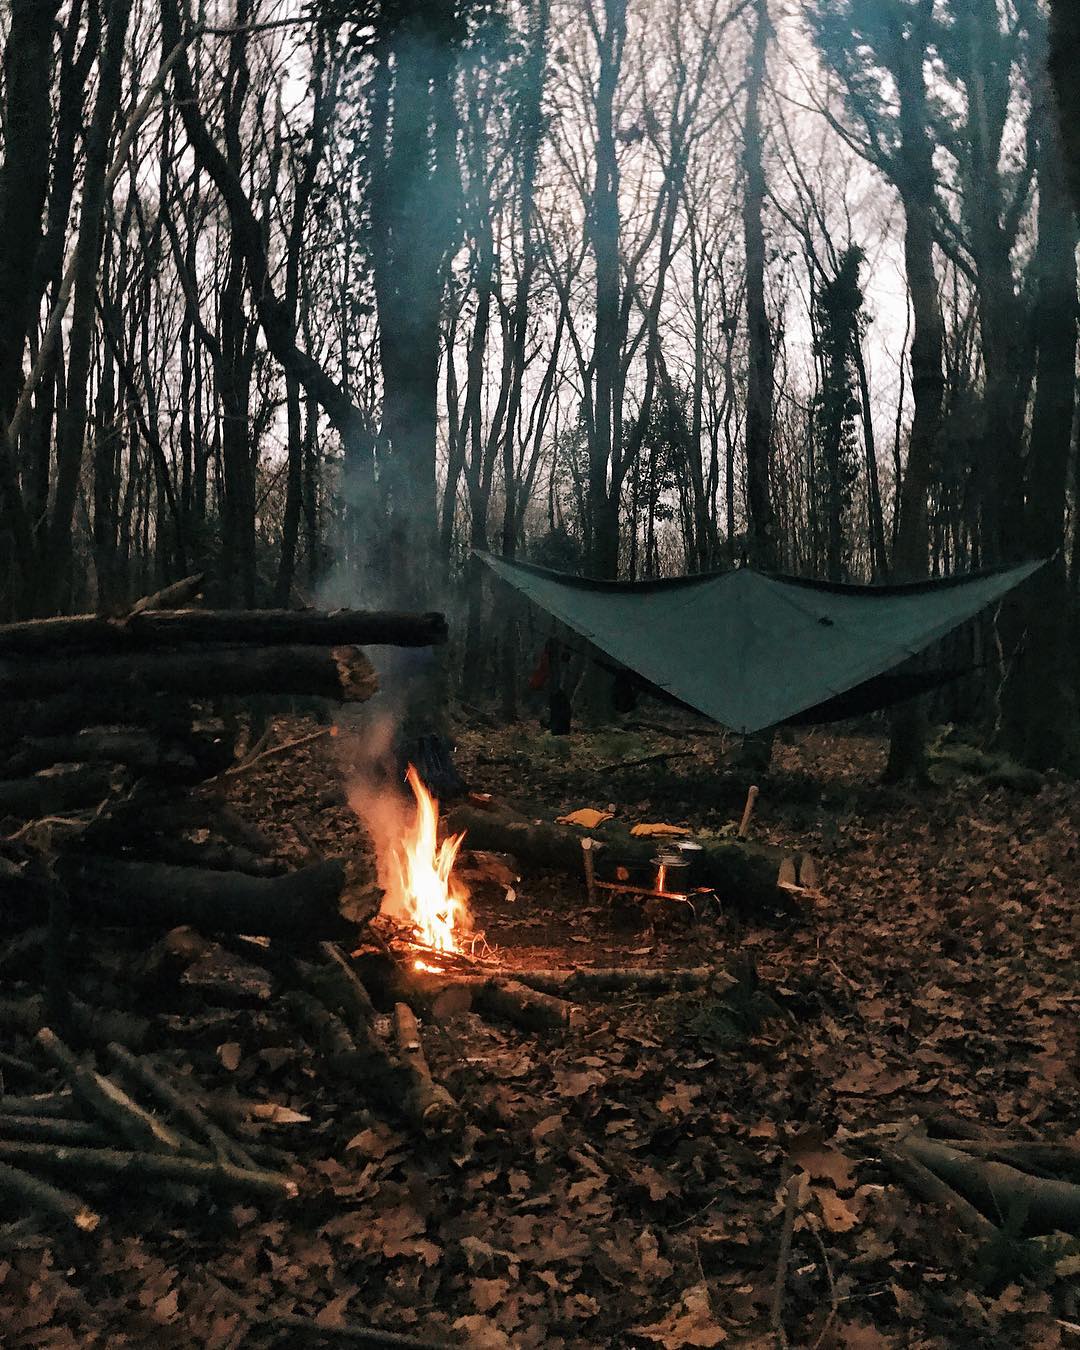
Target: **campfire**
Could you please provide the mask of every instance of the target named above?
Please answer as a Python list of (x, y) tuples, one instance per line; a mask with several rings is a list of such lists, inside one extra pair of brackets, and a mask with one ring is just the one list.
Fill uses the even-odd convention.
[[(371, 837), (377, 860), (378, 883), (384, 893), (381, 915), (393, 928), (393, 943), (415, 949), (415, 970), (443, 973), (446, 958), (471, 954), (472, 925), (468, 908), (469, 889), (454, 869), (466, 833), (462, 830), (439, 839), (439, 802), (429, 790), (415, 764), (409, 763), (404, 777), (412, 796), (407, 798), (368, 767), (354, 779), (348, 794), (349, 804)], [(380, 735), (372, 737), (377, 764)], [(437, 965), (427, 958), (436, 955), (445, 959)]]
[[(389, 881), (387, 910), (405, 917), (415, 930), (418, 942), (439, 953), (461, 953), (461, 936), (468, 931), (467, 892), (462, 882), (453, 875), (453, 866), (465, 836), (463, 831), (438, 842), (438, 803), (425, 786), (415, 766), (410, 763), (405, 776), (416, 804), (413, 820), (389, 846)], [(417, 968), (425, 968), (424, 962), (417, 961)]]

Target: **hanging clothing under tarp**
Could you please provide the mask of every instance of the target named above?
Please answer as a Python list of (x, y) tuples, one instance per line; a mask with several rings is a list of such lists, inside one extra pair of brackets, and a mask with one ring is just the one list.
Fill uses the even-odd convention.
[(736, 732), (751, 733), (789, 721), (833, 720), (848, 707), (858, 712), (885, 705), (958, 672), (934, 675), (896, 673), (896, 668), (1013, 590), (1044, 564), (1040, 561), (943, 580), (869, 586), (819, 582), (762, 573), (750, 568), (634, 583), (594, 581), (478, 554), (498, 577), (588, 641), (593, 647), (658, 690)]

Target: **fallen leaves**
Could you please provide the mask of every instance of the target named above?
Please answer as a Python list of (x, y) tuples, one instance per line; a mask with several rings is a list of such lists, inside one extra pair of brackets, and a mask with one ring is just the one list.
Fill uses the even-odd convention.
[(820, 1127), (807, 1127), (789, 1140), (787, 1147), (788, 1156), (795, 1165), (803, 1170), (813, 1179), (829, 1179), (838, 1190), (845, 1190), (853, 1185), (854, 1161), (824, 1142)]
[[(794, 797), (804, 772), (825, 785), (826, 806), (785, 805), (764, 791), (758, 820), (763, 837), (819, 857), (833, 903), (826, 919), (778, 927), (729, 914), (676, 933), (616, 931), (606, 908), (588, 912), (574, 881), (525, 875), (512, 908), (500, 892), (514, 866), (499, 859), (473, 859), (489, 897), (478, 914), (505, 962), (525, 966), (730, 964), (735, 948), (782, 1011), (736, 1049), (703, 1040), (687, 1018), (661, 1022), (654, 995), (590, 1002), (582, 1025), (559, 1042), (486, 1026), (456, 994), (435, 1008), (441, 1026), (426, 1040), (434, 1072), (469, 1106), (469, 1131), (449, 1152), (417, 1140), (360, 1088), (344, 1094), (277, 1008), (184, 1022), (184, 1069), (215, 1088), (215, 1104), (261, 1141), (295, 1151), (312, 1203), (285, 1220), (246, 1204), (203, 1214), (118, 1212), (89, 1259), (68, 1263), (43, 1236), (26, 1250), (0, 1246), (0, 1323), (13, 1348), (116, 1343), (227, 1346), (245, 1333), (238, 1307), (199, 1284), (204, 1267), (261, 1312), (301, 1312), (329, 1330), (337, 1318), (489, 1350), (579, 1350), (599, 1346), (766, 1345), (780, 1221), (774, 1202), (787, 1162), (797, 1170), (798, 1204), (783, 1322), (790, 1345), (814, 1345), (836, 1293), (837, 1310), (820, 1350), (947, 1350), (955, 1344), (1058, 1345), (1070, 1316), (1058, 1287), (1077, 1277), (1073, 1250), (1048, 1252), (1039, 1273), (1012, 1272), (989, 1294), (976, 1289), (966, 1241), (873, 1165), (859, 1140), (869, 1131), (945, 1106), (973, 1121), (1028, 1122), (1040, 1135), (1067, 1138), (1080, 1112), (1075, 1075), (1075, 892), (1080, 889), (1080, 792), (1059, 784), (1033, 800), (944, 796), (905, 801), (872, 788), (880, 743), (814, 734), (776, 751)], [(679, 819), (692, 801), (694, 832), (719, 834), (743, 804), (717, 805), (686, 776), (669, 795), (619, 806), (628, 822)], [(520, 754), (506, 782), (484, 784), (566, 805), (589, 798), (587, 780), (557, 788), (558, 762), (549, 760), (544, 783)], [(317, 782), (245, 786), (272, 831), (326, 786), (324, 769)], [(362, 847), (346, 810), (302, 817), (313, 839), (328, 852)]]
[(678, 1301), (665, 1317), (653, 1324), (633, 1328), (634, 1334), (644, 1337), (662, 1346), (666, 1350), (683, 1350), (687, 1347), (715, 1347), (728, 1339), (726, 1330), (718, 1324), (712, 1313), (708, 1284), (702, 1283), (685, 1290)]
[(226, 1042), (218, 1047), (218, 1057), (224, 1068), (231, 1072), (235, 1072), (239, 1067), (242, 1057), (242, 1050), (240, 1044), (236, 1042)]

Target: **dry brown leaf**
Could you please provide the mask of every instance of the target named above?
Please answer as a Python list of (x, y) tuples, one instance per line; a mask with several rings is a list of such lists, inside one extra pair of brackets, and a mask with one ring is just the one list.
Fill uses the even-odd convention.
[(788, 1155), (793, 1163), (804, 1170), (811, 1178), (831, 1180), (839, 1191), (849, 1189), (853, 1184), (855, 1162), (824, 1142), (820, 1128), (816, 1126), (809, 1126), (788, 1142)]
[(242, 1058), (242, 1050), (240, 1044), (236, 1042), (227, 1042), (218, 1047), (218, 1057), (224, 1068), (233, 1073), (238, 1068)]
[(487, 1313), (496, 1308), (506, 1297), (510, 1288), (509, 1281), (502, 1279), (489, 1279), (475, 1276), (469, 1283), (470, 1292), (474, 1306), (480, 1313)]
[(563, 1125), (563, 1115), (553, 1114), (543, 1119), (534, 1126), (530, 1134), (534, 1143), (540, 1143)]
[(251, 1114), (253, 1118), (266, 1122), (276, 1124), (294, 1124), (307, 1123), (311, 1122), (311, 1117), (278, 1103), (270, 1102), (256, 1102), (251, 1104)]
[(727, 1340), (727, 1332), (715, 1321), (710, 1304), (708, 1287), (704, 1282), (684, 1291), (679, 1301), (666, 1317), (653, 1324), (633, 1328), (634, 1333), (659, 1343), (666, 1350), (683, 1350), (687, 1347), (713, 1347)]
[(839, 1233), (848, 1232), (858, 1224), (858, 1215), (829, 1187), (812, 1187), (812, 1192), (819, 1205), (826, 1226), (830, 1232)]
[(473, 1350), (514, 1350), (514, 1344), (508, 1336), (485, 1316), (480, 1314), (458, 1318), (453, 1325), (454, 1330), (464, 1333), (462, 1340)]

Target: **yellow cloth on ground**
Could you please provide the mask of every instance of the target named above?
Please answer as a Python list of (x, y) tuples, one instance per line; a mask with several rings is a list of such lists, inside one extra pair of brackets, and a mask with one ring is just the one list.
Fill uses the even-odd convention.
[(556, 823), (576, 825), (589, 829), (594, 828), (613, 817), (613, 813), (609, 811), (603, 811), (591, 808), (583, 808), (558, 818)]

